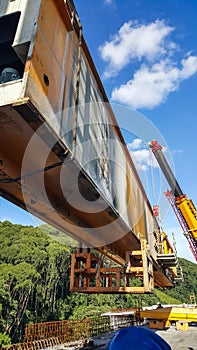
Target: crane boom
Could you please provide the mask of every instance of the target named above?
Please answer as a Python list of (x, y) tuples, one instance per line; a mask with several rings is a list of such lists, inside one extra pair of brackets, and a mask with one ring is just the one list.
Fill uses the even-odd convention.
[(197, 211), (193, 202), (191, 199), (187, 198), (186, 194), (183, 193), (169, 165), (162, 151), (162, 146), (154, 139), (149, 145), (169, 185), (170, 185), (171, 191), (164, 192), (169, 201), (176, 215), (186, 237), (188, 241), (191, 250), (197, 262)]
[(178, 197), (183, 195), (183, 193), (172, 171), (162, 151), (162, 146), (155, 140), (151, 142), (150, 146), (159, 165), (165, 176), (175, 197)]

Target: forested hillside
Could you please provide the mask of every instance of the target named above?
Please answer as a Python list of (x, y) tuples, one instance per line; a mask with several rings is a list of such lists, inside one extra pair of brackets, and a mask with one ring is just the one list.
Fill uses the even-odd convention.
[(197, 264), (193, 263), (192, 262), (182, 258), (179, 258), (179, 263), (182, 268), (183, 272), (183, 276), (184, 280), (183, 283), (177, 283), (177, 285), (172, 289), (167, 290), (167, 294), (174, 297), (179, 299), (182, 303), (190, 303), (190, 295), (191, 293), (195, 293), (197, 299)]
[(163, 292), (156, 289), (154, 296), (146, 295), (142, 296), (134, 295), (92, 295), (69, 293), (70, 255), (74, 245), (73, 240), (56, 230), (51, 228), (47, 224), (36, 228), (29, 226), (15, 225), (7, 221), (0, 223), (0, 346), (2, 340), (15, 342), (20, 341), (23, 335), (24, 325), (27, 323), (81, 317), (89, 317), (111, 309), (124, 308), (136, 306), (140, 299), (144, 305), (156, 304), (159, 300), (162, 303), (189, 303), (189, 298), (190, 292), (197, 290), (197, 265), (180, 258), (184, 273), (185, 281), (174, 289)]

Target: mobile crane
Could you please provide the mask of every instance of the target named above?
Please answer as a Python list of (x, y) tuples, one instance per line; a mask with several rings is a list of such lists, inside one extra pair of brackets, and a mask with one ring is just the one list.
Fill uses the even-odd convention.
[(156, 140), (150, 141), (149, 147), (151, 148), (154, 155), (171, 189), (165, 192), (165, 194), (169, 201), (174, 211), (183, 230), (184, 235), (188, 241), (190, 248), (197, 262), (197, 211), (194, 204), (191, 199), (188, 198), (186, 194), (183, 193), (169, 165), (162, 151), (162, 147)]

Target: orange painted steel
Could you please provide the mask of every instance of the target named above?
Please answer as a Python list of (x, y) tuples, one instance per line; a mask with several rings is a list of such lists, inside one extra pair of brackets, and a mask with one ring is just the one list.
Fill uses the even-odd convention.
[[(87, 246), (95, 247), (99, 252), (123, 267), (131, 259), (134, 266), (138, 258), (131, 253), (141, 250), (141, 240), (146, 240), (148, 253), (153, 269), (153, 284), (162, 287), (173, 287), (176, 274), (171, 268), (158, 260), (158, 237), (160, 229), (154, 217), (152, 209), (118, 125), (82, 33), (80, 21), (71, 1), (57, 0), (27, 0), (28, 7), (20, 0), (10, 1), (0, 0), (7, 3), (6, 9), (11, 13), (17, 9), (21, 14), (18, 25), (20, 30), (10, 34), (17, 36), (17, 45), (12, 44), (15, 52), (22, 47), (24, 52), (23, 62), (18, 58), (23, 67), (20, 79), (0, 85), (0, 158), (2, 166), (0, 170), (0, 188), (1, 196), (74, 238)], [(87, 114), (87, 94), (89, 106), (96, 105), (97, 109), (89, 109)], [(91, 163), (90, 159), (96, 159), (96, 166), (85, 166)], [(91, 147), (85, 147), (86, 140), (88, 133)], [(110, 160), (110, 154), (115, 154), (115, 160)], [(170, 262), (174, 263), (174, 257), (172, 253)], [(70, 199), (77, 203), (75, 207)], [(149, 274), (149, 270), (144, 270), (145, 274)], [(8, 18), (5, 12), (4, 21)]]

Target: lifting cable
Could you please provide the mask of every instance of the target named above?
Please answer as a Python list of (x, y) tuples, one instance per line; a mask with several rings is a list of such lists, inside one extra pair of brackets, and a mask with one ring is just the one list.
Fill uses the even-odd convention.
[(154, 171), (153, 160), (154, 162), (153, 158), (153, 154), (151, 149), (149, 147), (149, 152), (150, 168), (151, 176), (152, 192), (153, 206), (156, 205), (156, 187), (155, 180)]

